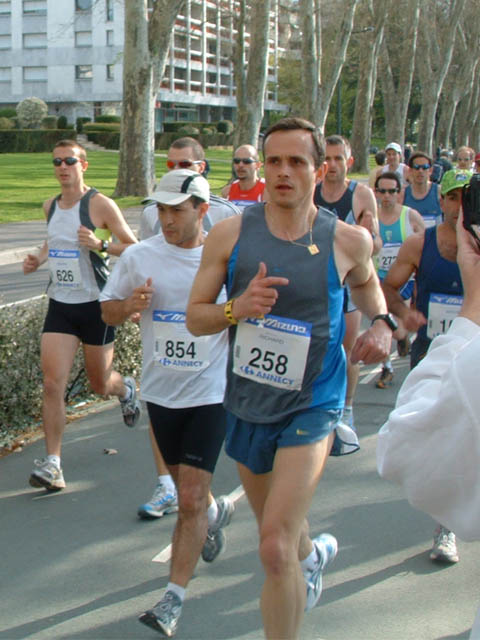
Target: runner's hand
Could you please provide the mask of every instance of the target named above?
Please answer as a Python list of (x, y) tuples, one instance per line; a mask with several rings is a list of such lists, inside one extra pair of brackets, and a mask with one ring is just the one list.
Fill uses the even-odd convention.
[(289, 284), (289, 279), (282, 277), (267, 276), (267, 268), (264, 262), (260, 262), (257, 273), (248, 285), (247, 289), (239, 297), (234, 300), (232, 311), (234, 318), (238, 319), (250, 317), (254, 317), (258, 318), (270, 313), (278, 298), (278, 291), (274, 288), (277, 286), (284, 286)]
[(38, 256), (32, 254), (28, 254), (26, 258), (24, 259), (23, 264), (23, 273), (28, 274), (36, 271), (40, 265), (40, 262)]

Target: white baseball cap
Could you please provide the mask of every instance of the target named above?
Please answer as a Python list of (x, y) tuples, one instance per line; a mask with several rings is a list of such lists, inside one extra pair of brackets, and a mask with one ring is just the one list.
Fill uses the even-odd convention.
[(385, 147), (385, 151), (391, 149), (395, 151), (400, 154), (402, 154), (402, 150), (399, 144), (395, 142), (391, 142)]
[(168, 171), (161, 179), (157, 185), (155, 192), (143, 200), (142, 203), (153, 202), (173, 206), (182, 203), (192, 196), (195, 196), (204, 201), (209, 203), (210, 193), (209, 184), (205, 178), (197, 172), (186, 169)]

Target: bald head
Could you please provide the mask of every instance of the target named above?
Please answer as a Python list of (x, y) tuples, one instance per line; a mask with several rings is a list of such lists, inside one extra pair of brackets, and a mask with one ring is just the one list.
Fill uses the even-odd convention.
[(234, 157), (250, 157), (257, 161), (258, 161), (258, 152), (253, 145), (246, 144), (240, 146), (236, 149), (234, 153)]
[(240, 188), (243, 190), (248, 190), (254, 187), (260, 177), (258, 172), (261, 166), (258, 157), (258, 153), (255, 147), (249, 144), (239, 146), (235, 151), (233, 158), (233, 165), (236, 177), (240, 183)]

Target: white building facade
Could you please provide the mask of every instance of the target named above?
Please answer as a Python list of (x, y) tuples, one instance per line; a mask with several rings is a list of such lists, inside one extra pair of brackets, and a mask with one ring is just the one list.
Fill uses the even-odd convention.
[[(71, 124), (80, 116), (93, 117), (101, 113), (120, 113), (122, 96), (122, 62), (124, 35), (124, 0), (0, 0), (0, 107), (15, 106), (26, 97), (35, 96), (46, 101), (51, 115), (65, 115)], [(158, 94), (156, 114), (157, 129), (161, 130), (163, 122), (175, 120), (208, 122), (234, 118), (236, 104), (232, 62), (233, 44), (235, 33), (234, 24), (235, 0), (187, 0), (184, 13), (177, 18), (162, 85)], [(283, 110), (276, 97), (279, 42), (278, 25), (278, 0), (274, 0), (271, 14), (269, 72), (265, 110)]]

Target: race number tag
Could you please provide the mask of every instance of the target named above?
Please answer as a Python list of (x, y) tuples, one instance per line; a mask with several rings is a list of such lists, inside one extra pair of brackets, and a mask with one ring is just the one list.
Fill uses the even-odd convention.
[(210, 363), (210, 352), (211, 336), (193, 336), (187, 329), (185, 325), (186, 314), (184, 312), (153, 310), (154, 342), (154, 360), (160, 366), (172, 371), (204, 370)]
[(48, 265), (52, 281), (57, 287), (68, 288), (79, 288), (82, 284), (82, 279), (80, 267), (80, 250), (72, 250), (50, 249), (48, 256)]
[(379, 268), (381, 271), (388, 272), (391, 266), (396, 259), (402, 243), (393, 243), (391, 244), (384, 244), (381, 250), (379, 257)]
[(250, 318), (240, 321), (237, 328), (234, 348), (233, 371), (238, 375), (256, 382), (287, 390), (301, 390), (311, 337), (312, 324), (291, 319), (268, 315), (263, 319)]
[(436, 226), (439, 222), (439, 217), (434, 215), (424, 215), (423, 218), (424, 223), (426, 228), (428, 228)]
[(458, 314), (463, 301), (463, 297), (454, 295), (430, 293), (428, 312), (427, 337), (433, 339), (438, 335), (446, 333), (455, 318)]

